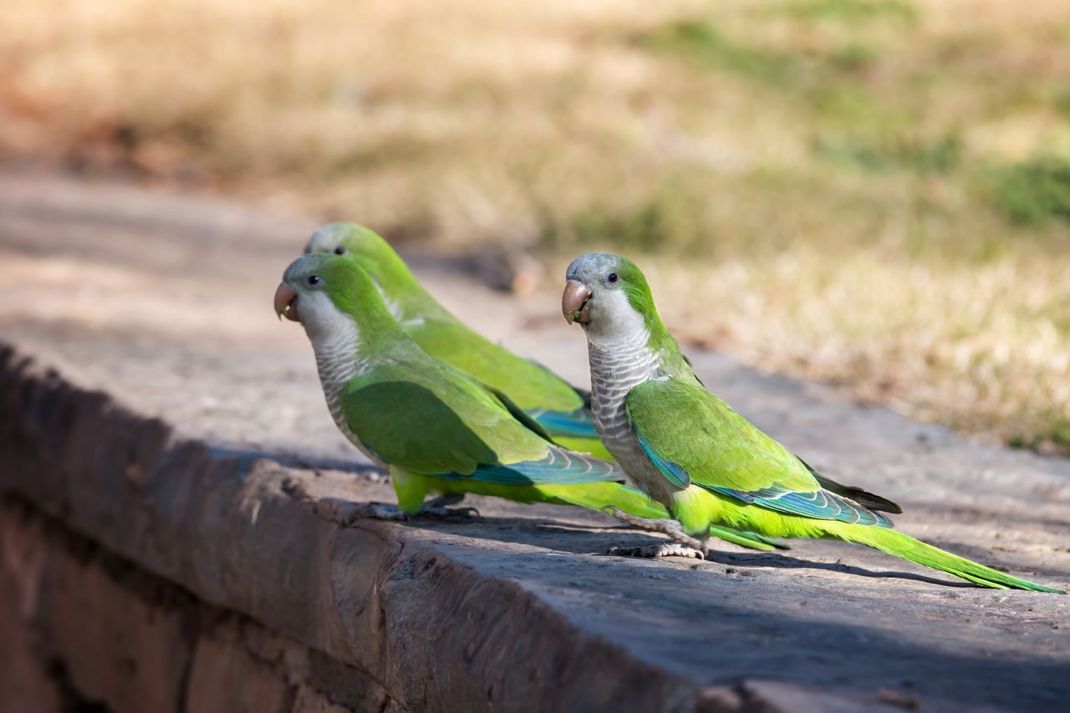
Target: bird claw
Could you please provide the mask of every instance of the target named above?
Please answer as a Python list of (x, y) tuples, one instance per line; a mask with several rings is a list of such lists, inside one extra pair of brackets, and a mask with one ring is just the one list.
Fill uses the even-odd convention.
[[(358, 519), (370, 519), (400, 522), (410, 520), (413, 516), (406, 513), (397, 506), (392, 504), (372, 502), (362, 504), (355, 508), (346, 521), (347, 525)], [(449, 508), (436, 504), (436, 501), (429, 501), (416, 515), (417, 517), (453, 521), (462, 521), (466, 522), (477, 521), (481, 519), (479, 511), (473, 507)]]
[(607, 554), (616, 556), (649, 558), (676, 557), (694, 558), (704, 560), (706, 553), (701, 550), (675, 542), (663, 542), (656, 545), (629, 547), (622, 547), (614, 546), (608, 549)]
[[(636, 528), (652, 532), (657, 532), (667, 535), (672, 541), (655, 547), (655, 551), (661, 547), (676, 548), (678, 552), (669, 554), (635, 555), (631, 556), (681, 556), (694, 557), (699, 556), (704, 559), (708, 550), (703, 541), (689, 535), (685, 532), (678, 521), (670, 519), (646, 519), (630, 515), (616, 508), (610, 508), (607, 512), (614, 517)], [(641, 551), (644, 548), (629, 548)], [(684, 552), (689, 552), (689, 554), (678, 554)]]
[(482, 520), (479, 511), (474, 507), (449, 508), (437, 505), (432, 501), (423, 507), (417, 515), (421, 517), (451, 521), (472, 522)]
[(383, 503), (372, 502), (363, 504), (354, 510), (346, 522), (351, 522), (358, 519), (372, 519), (388, 521), (404, 521), (409, 519), (409, 515), (404, 512), (395, 505)]

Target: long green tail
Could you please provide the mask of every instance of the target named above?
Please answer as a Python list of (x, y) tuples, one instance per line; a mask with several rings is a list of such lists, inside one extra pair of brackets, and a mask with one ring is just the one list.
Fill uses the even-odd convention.
[[(610, 482), (576, 485), (539, 485), (540, 491), (559, 504), (567, 504), (604, 512), (610, 508), (615, 507), (629, 514), (648, 519), (660, 519), (669, 517), (665, 508), (634, 488)], [(743, 547), (763, 551), (771, 551), (777, 549), (790, 549), (786, 544), (753, 532), (737, 530), (712, 524), (709, 528), (710, 535)]]
[(709, 535), (746, 548), (763, 551), (789, 550), (790, 546), (778, 540), (750, 531), (736, 530), (731, 528), (715, 525), (709, 525)]
[(891, 528), (855, 525), (844, 523), (829, 523), (825, 529), (832, 537), (869, 546), (891, 555), (951, 574), (981, 586), (999, 589), (1012, 589), (1065, 594), (1063, 590), (1039, 584), (1007, 574), (937, 548)]
[(603, 512), (614, 507), (634, 516), (651, 519), (667, 518), (668, 514), (664, 507), (636, 489), (614, 482), (594, 482), (572, 485), (540, 484), (537, 489), (552, 502), (577, 506)]

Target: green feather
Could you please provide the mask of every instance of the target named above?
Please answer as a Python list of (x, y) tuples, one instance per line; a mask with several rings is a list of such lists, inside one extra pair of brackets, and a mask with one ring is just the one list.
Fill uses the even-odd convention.
[(898, 531), (885, 528), (867, 528), (855, 526), (834, 527), (829, 528), (828, 536), (869, 546), (887, 553), (928, 567), (946, 572), (984, 587), (1014, 589), (1051, 593), (1066, 593), (1060, 589), (1036, 583), (999, 571), (945, 551)]
[[(411, 514), (419, 512), (426, 497), (433, 493), (456, 494), (472, 494), (497, 497), (527, 504), (546, 503), (577, 506), (599, 511), (617, 508), (636, 516), (647, 518), (664, 518), (667, 514), (663, 507), (638, 491), (615, 482), (561, 483), (535, 483), (521, 484), (480, 479), (439, 477), (416, 474), (391, 466), (391, 478), (402, 509)], [(747, 545), (759, 550), (764, 543), (756, 536), (747, 541)]]
[(683, 383), (675, 379), (660, 379), (645, 382), (632, 389), (626, 400), (627, 415), (633, 428), (649, 452), (654, 451), (662, 459), (676, 464), (677, 472), (670, 478), (681, 487), (687, 487), (679, 479), (686, 475), (697, 485), (729, 489), (740, 492), (757, 492), (772, 488), (798, 492), (816, 492), (822, 489), (803, 463), (774, 440), (756, 428), (724, 402), (697, 384)]

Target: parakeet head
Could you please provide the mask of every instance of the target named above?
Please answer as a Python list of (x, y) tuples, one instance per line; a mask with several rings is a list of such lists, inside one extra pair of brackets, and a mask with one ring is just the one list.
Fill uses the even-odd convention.
[(354, 223), (338, 222), (323, 225), (314, 232), (307, 242), (304, 250), (305, 254), (330, 253), (340, 256), (348, 255), (367, 260), (378, 261), (384, 255), (393, 254), (393, 250), (383, 238), (369, 228)]
[(330, 254), (315, 253), (300, 257), (287, 267), (274, 296), (274, 309), (278, 316), (301, 322), (312, 341), (337, 334), (339, 330), (351, 331), (362, 322), (381, 319), (387, 312), (370, 277), (354, 262), (343, 257)]
[(401, 319), (417, 316), (405, 313), (408, 302), (414, 292), (422, 294), (422, 290), (401, 258), (385, 239), (369, 228), (353, 223), (329, 223), (317, 229), (309, 239), (305, 248), (305, 254), (331, 254), (353, 260), (370, 276), (382, 293), (395, 317)]
[(562, 311), (566, 321), (580, 323), (593, 341), (602, 338), (608, 338), (643, 327), (650, 331), (651, 323), (658, 320), (650, 290), (645, 278), (637, 266), (626, 258), (610, 253), (589, 253), (574, 260), (565, 272), (567, 280), (562, 298)]

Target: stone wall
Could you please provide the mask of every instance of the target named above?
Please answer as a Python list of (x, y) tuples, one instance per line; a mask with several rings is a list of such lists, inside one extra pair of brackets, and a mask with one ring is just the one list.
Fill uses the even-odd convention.
[(6, 664), (0, 668), (0, 687), (10, 711), (108, 711), (126, 713), (201, 711), (210, 712), (314, 713), (401, 711), (406, 709), (365, 673), (278, 634), (237, 613), (205, 604), (187, 591), (105, 551), (20, 500), (9, 497), (0, 501), (0, 533), (4, 546), (0, 570), (0, 645)]

